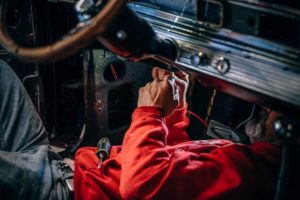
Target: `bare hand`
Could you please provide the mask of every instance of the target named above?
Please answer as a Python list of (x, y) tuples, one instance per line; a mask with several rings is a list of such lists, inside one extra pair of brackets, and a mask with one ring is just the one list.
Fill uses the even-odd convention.
[[(186, 95), (189, 83), (189, 78), (188, 74), (182, 71), (177, 71), (179, 72), (175, 72), (175, 83), (179, 90), (179, 104), (178, 108), (184, 107), (186, 104)], [(152, 75), (153, 79), (163, 80), (166, 75), (172, 75), (172, 72), (156, 67), (154, 67), (152, 71)]]
[(155, 79), (139, 90), (138, 107), (145, 106), (152, 106), (160, 108), (163, 110), (166, 116), (170, 114), (174, 111), (174, 109), (178, 107), (179, 103), (178, 94), (176, 99), (176, 87), (175, 83), (174, 78), (170, 73), (169, 75), (165, 75), (162, 80)]

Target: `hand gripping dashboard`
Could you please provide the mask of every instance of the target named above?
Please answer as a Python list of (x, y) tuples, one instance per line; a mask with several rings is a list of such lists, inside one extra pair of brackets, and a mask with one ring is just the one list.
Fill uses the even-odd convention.
[(184, 69), (204, 83), (233, 95), (251, 102), (299, 115), (300, 111), (300, 49), (249, 35), (241, 34), (227, 29), (213, 28), (201, 23), (194, 18), (173, 14), (169, 12), (163, 11), (155, 7), (136, 3), (129, 6), (151, 24), (160, 38), (173, 38), (178, 44), (180, 49), (176, 64)]

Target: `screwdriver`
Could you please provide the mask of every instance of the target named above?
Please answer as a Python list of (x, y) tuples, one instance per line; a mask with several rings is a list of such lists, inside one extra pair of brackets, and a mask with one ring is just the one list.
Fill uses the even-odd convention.
[(97, 144), (97, 149), (96, 154), (99, 159), (99, 163), (97, 168), (100, 169), (102, 165), (102, 162), (109, 157), (110, 150), (111, 148), (111, 144), (109, 140), (109, 138), (105, 137), (104, 137), (100, 139)]

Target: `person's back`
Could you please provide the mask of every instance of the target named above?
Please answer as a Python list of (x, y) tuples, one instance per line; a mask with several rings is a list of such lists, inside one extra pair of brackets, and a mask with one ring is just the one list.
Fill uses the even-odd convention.
[[(131, 125), (126, 133), (121, 147), (113, 147), (110, 158), (103, 163), (100, 171), (97, 167), (99, 161), (95, 153), (97, 148), (83, 148), (77, 152), (75, 160), (75, 199), (211, 199), (272, 199), (275, 191), (280, 160), (280, 147), (267, 142), (257, 142), (251, 145), (235, 144), (226, 140), (211, 140), (189, 141), (185, 129), (190, 122), (186, 116), (187, 110), (185, 98), (188, 82), (187, 74), (179, 73), (177, 77), (172, 77), (170, 72), (155, 68), (152, 73), (154, 81), (139, 90), (138, 108), (133, 112)], [(263, 122), (270, 123), (278, 113), (269, 113)], [(253, 124), (253, 130), (257, 129), (258, 124)], [(265, 130), (271, 133), (270, 126)], [(258, 134), (253, 132), (253, 136)]]
[[(189, 125), (189, 120), (186, 116), (188, 106), (185, 99), (188, 82), (188, 75), (178, 71), (177, 77), (171, 75), (170, 72), (154, 68), (153, 73), (154, 81), (140, 89), (138, 108), (133, 112), (131, 125), (125, 136), (122, 147), (118, 146), (113, 147), (109, 159), (105, 161), (99, 171), (95, 147), (88, 147), (80, 149), (76, 155), (75, 180), (75, 199), (82, 199), (165, 199), (169, 198), (176, 199), (268, 199), (274, 196), (280, 158), (280, 147), (264, 141), (257, 142), (249, 146), (238, 144), (234, 144), (229, 141), (220, 140), (190, 141), (184, 129)], [(0, 170), (0, 187), (1, 199), (69, 199), (70, 192), (67, 187), (66, 179), (74, 175), (64, 170), (64, 164), (57, 155), (51, 152), (45, 130), (37, 113), (21, 83), (6, 63), (0, 60), (0, 116), (0, 146)], [(247, 133), (254, 141), (263, 136), (266, 140), (271, 138), (273, 131), (270, 125), (281, 113), (269, 112), (263, 120), (264, 129), (260, 123), (254, 123), (247, 127)], [(261, 134), (258, 130), (264, 130)]]

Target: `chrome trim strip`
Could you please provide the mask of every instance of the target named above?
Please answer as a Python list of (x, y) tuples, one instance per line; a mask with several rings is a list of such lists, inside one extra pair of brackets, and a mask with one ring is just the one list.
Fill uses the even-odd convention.
[(288, 46), (252, 36), (247, 35), (234, 32), (230, 30), (224, 29), (218, 29), (210, 27), (206, 27), (200, 22), (194, 19), (189, 18), (186, 16), (180, 16), (151, 8), (138, 4), (130, 4), (130, 7), (135, 11), (142, 17), (148, 21), (152, 24), (154, 28), (163, 30), (180, 35), (188, 37), (192, 37), (198, 40), (205, 41), (211, 45), (209, 46), (216, 46), (217, 49), (219, 45), (222, 48), (231, 47), (240, 49), (240, 51), (244, 51), (253, 54), (253, 52), (259, 55), (275, 58), (279, 59), (279, 60), (293, 64), (297, 63), (300, 59), (300, 50), (296, 48)]
[[(135, 4), (130, 6), (142, 17), (150, 23), (160, 38), (172, 38), (177, 42), (180, 50), (179, 56), (174, 65), (180, 68), (184, 68), (187, 70), (219, 79), (259, 93), (275, 99), (279, 100), (283, 103), (288, 103), (300, 109), (300, 49), (295, 48), (251, 36), (236, 33), (223, 29), (214, 29), (210, 27), (206, 27), (202, 24), (185, 16), (177, 16), (177, 15)], [(199, 52), (203, 52), (208, 55), (209, 61), (208, 66), (192, 66), (190, 56)], [(220, 74), (216, 69), (216, 62), (221, 56), (229, 60), (231, 68), (226, 74)]]
[[(191, 43), (191, 41), (185, 41), (171, 37), (177, 41), (181, 50), (181, 55), (176, 62), (179, 65), (183, 66), (187, 69), (211, 76), (246, 88), (282, 101), (300, 107), (300, 68), (294, 68), (285, 63), (270, 59), (269, 60), (253, 57), (241, 56), (238, 52), (224, 53), (223, 51), (211, 49)], [(195, 67), (191, 65), (190, 56), (199, 51), (207, 53), (211, 60), (208, 66), (202, 67)], [(231, 68), (228, 73), (222, 75), (215, 69), (217, 60), (221, 57), (224, 57), (230, 60)], [(170, 37), (168, 33), (157, 32), (161, 38)]]

